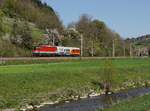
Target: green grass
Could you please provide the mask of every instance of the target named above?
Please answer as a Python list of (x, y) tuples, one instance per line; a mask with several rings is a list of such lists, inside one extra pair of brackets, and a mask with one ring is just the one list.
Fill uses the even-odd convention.
[(150, 95), (146, 95), (142, 97), (138, 97), (129, 101), (126, 101), (112, 107), (108, 109), (102, 111), (150, 111)]
[[(25, 105), (23, 104), (35, 101), (33, 102), (43, 102), (47, 100), (51, 99), (52, 93), (59, 93), (61, 94), (68, 90), (65, 89), (71, 89), (80, 93), (86, 90), (87, 91), (92, 88), (94, 87), (92, 83), (94, 81), (100, 81), (103, 73), (104, 64), (105, 60), (86, 60), (78, 61), (80, 60), (76, 60), (74, 61), (67, 61), (51, 63), (32, 64), (20, 65), (16, 65), (0, 66), (0, 108), (3, 108), (16, 107), (20, 105)], [(141, 81), (150, 80), (150, 59), (115, 59), (117, 60), (113, 60), (113, 64), (114, 64), (117, 70), (117, 73), (115, 77), (114, 77), (116, 82), (118, 86), (121, 86), (124, 82), (132, 80), (139, 80), (139, 77)]]
[[(64, 60), (41, 60), (37, 59), (33, 60), (35, 59), (29, 60), (6, 60), (8, 61), (1, 60), (1, 57), (0, 59), (1, 63), (0, 61), (0, 66), (4, 66), (13, 65), (23, 65), (21, 64), (26, 65), (24, 64), (28, 65), (33, 64), (38, 64), (51, 63), (56, 63), (57, 62), (58, 63), (59, 62), (66, 61)], [(70, 61), (71, 61), (71, 60), (70, 59)]]

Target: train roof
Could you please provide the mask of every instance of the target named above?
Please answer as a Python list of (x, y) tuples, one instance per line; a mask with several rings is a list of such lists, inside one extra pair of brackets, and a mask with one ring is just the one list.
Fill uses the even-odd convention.
[(67, 47), (61, 46), (57, 46), (58, 48), (71, 49), (81, 49), (77, 47)]
[(42, 45), (39, 47), (54, 47), (67, 49), (81, 49), (77, 47), (70, 47), (60, 46), (56, 46), (46, 45)]

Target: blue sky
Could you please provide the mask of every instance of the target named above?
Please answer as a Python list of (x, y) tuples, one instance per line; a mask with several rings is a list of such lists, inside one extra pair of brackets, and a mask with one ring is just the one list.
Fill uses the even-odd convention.
[(63, 22), (64, 25), (66, 25), (71, 22), (73, 21), (77, 21), (79, 18), (81, 14), (89, 14), (94, 19), (98, 19), (105, 22), (106, 23), (108, 27), (117, 32), (123, 37), (125, 38), (130, 37), (136, 37), (145, 34), (150, 34), (150, 0), (42, 0), (52, 7), (58, 14)]

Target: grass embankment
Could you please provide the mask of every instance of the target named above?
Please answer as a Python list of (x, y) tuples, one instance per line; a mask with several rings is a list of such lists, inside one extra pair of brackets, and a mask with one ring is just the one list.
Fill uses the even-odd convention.
[(146, 96), (136, 98), (129, 101), (126, 101), (117, 105), (114, 106), (108, 109), (102, 111), (150, 111), (150, 95), (144, 95)]
[[(90, 92), (90, 88), (95, 90), (98, 88), (94, 86), (93, 86), (92, 82), (95, 81), (100, 81), (103, 73), (104, 64), (105, 60), (83, 60), (81, 61), (77, 60), (75, 61), (64, 62), (54, 63), (37, 64), (29, 65), (18, 65), (0, 66), (0, 108), (2, 108), (17, 107), (17, 106), (32, 102), (37, 102), (37, 103), (46, 101), (50, 100), (54, 100), (58, 97), (62, 99), (66, 96), (72, 95), (74, 93), (80, 94), (81, 95), (85, 93)], [(118, 60), (113, 60), (113, 62), (117, 70), (117, 73), (115, 77), (114, 77), (118, 87), (125, 86), (124, 84), (125, 82), (134, 81), (143, 81), (150, 80), (150, 59), (116, 59)]]

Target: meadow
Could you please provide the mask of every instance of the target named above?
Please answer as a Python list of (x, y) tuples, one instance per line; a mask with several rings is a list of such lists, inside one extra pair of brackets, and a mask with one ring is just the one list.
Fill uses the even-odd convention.
[[(11, 65), (13, 64), (9, 65), (10, 64), (0, 66), (0, 108), (12, 108), (21, 107), (26, 104), (33, 103), (37, 104), (41, 103), (45, 101), (53, 100), (57, 99), (58, 96), (63, 95), (68, 95), (71, 93), (76, 93), (81, 94), (85, 92), (90, 92), (91, 89), (94, 89), (99, 90), (96, 86), (92, 84), (94, 80), (95, 81), (100, 81), (102, 80), (104, 65), (105, 60), (74, 60), (70, 61), (64, 60), (66, 61), (52, 62), (41, 62), (38, 64), (27, 64)], [(140, 81), (144, 82), (146, 81), (150, 81), (150, 61), (149, 57), (144, 59), (113, 59), (112, 61), (115, 67), (116, 73), (115, 77), (114, 78), (116, 82), (116, 87), (123, 87), (126, 82), (133, 81), (135, 82)], [(139, 87), (141, 87), (138, 83)]]

